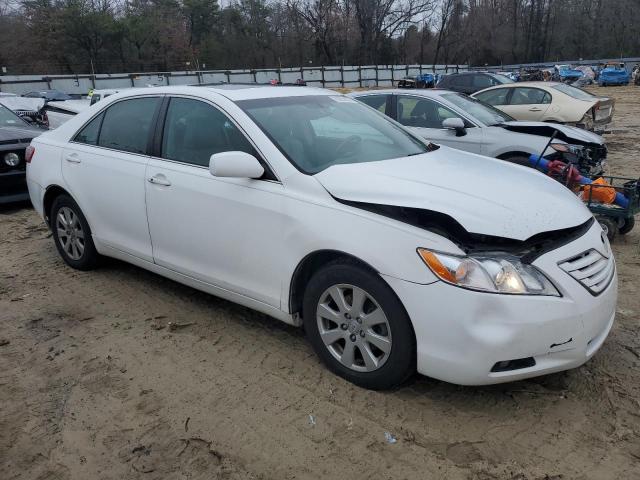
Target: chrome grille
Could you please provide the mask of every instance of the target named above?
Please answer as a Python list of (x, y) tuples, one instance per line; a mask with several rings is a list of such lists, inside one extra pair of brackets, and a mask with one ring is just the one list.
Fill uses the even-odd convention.
[(570, 275), (579, 282), (593, 294), (598, 295), (608, 286), (615, 272), (615, 264), (612, 254), (607, 258), (593, 248), (560, 263), (559, 267)]

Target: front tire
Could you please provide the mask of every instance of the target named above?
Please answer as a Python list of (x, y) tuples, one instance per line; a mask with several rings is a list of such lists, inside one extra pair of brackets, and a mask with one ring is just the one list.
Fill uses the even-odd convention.
[(316, 353), (331, 371), (353, 383), (362, 387), (376, 390), (389, 389), (402, 383), (415, 371), (416, 359), (415, 335), (409, 318), (402, 304), (393, 291), (378, 275), (354, 262), (337, 261), (330, 263), (314, 274), (306, 287), (303, 304), (303, 320), (306, 333)]
[(67, 195), (60, 195), (54, 200), (51, 210), (50, 220), (55, 244), (60, 255), (67, 264), (75, 269), (86, 271), (97, 267), (99, 256), (92, 239), (90, 228), (81, 210), (74, 200)]

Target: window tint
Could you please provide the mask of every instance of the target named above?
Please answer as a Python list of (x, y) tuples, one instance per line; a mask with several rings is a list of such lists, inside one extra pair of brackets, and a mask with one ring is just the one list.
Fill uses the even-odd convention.
[(135, 153), (146, 153), (148, 140), (154, 113), (160, 101), (158, 97), (147, 97), (121, 101), (108, 108), (105, 114), (100, 133), (98, 144), (105, 147)]
[(442, 121), (448, 118), (461, 118), (458, 114), (438, 103), (428, 99), (419, 99), (415, 97), (403, 96), (398, 97), (398, 121), (402, 124), (408, 126), (426, 128), (442, 128)]
[(543, 90), (535, 88), (529, 88), (519, 87), (514, 89), (510, 102), (511, 105), (543, 104), (547, 104), (551, 103), (551, 95)]
[(74, 141), (91, 145), (96, 145), (98, 141), (98, 137), (102, 120), (104, 114), (101, 113), (82, 128), (79, 133), (75, 136)]
[(242, 132), (219, 110), (201, 101), (182, 98), (172, 98), (169, 105), (165, 122), (162, 146), (162, 158), (208, 167), (211, 155), (227, 151), (242, 151), (257, 157), (257, 154)]
[(461, 87), (467, 87), (471, 86), (472, 80), (472, 75), (456, 75), (451, 78), (451, 84), (452, 86)]
[(491, 77), (485, 75), (479, 74), (481, 75), (474, 75), (473, 78), (473, 87), (477, 89), (482, 89), (487, 88), (491, 86), (493, 86), (498, 83), (496, 82), (494, 83)]
[(357, 99), (369, 106), (383, 113), (386, 111), (386, 107), (387, 95), (365, 95), (367, 96), (358, 97)]
[(585, 100), (592, 100), (596, 96), (589, 92), (566, 84), (559, 84), (552, 86), (552, 88), (572, 97), (576, 99)]
[(498, 89), (492, 90), (475, 95), (475, 98), (483, 102), (487, 103), (491, 105), (506, 105), (509, 89), (505, 88)]

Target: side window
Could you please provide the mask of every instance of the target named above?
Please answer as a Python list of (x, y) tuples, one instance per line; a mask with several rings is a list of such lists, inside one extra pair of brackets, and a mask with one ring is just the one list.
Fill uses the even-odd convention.
[(73, 141), (90, 145), (97, 145), (99, 132), (103, 117), (104, 117), (104, 113), (101, 113), (93, 119), (80, 130), (76, 135), (73, 140)]
[(358, 97), (357, 99), (362, 102), (371, 107), (381, 112), (381, 113), (385, 113), (386, 109), (386, 104), (388, 95), (365, 95), (367, 96)]
[(219, 110), (204, 102), (196, 100), (176, 97), (171, 99), (165, 120), (162, 144), (162, 157), (168, 159), (196, 165), (208, 167), (211, 155), (227, 151), (242, 151), (258, 157), (252, 146), (240, 130)]
[(480, 75), (474, 75), (473, 78), (473, 87), (479, 90), (482, 89), (490, 87), (494, 85), (493, 80), (492, 78), (488, 76), (483, 74), (478, 74)]
[(443, 120), (447, 118), (461, 118), (458, 114), (438, 103), (428, 99), (420, 99), (415, 97), (405, 96), (398, 97), (398, 121), (402, 124), (408, 126), (424, 128), (432, 128), (441, 129)]
[(509, 89), (505, 88), (500, 88), (485, 92), (475, 95), (475, 99), (476, 98), (481, 101), (489, 104), (494, 106), (499, 105), (506, 105)]
[(543, 104), (547, 104), (551, 103), (551, 95), (542, 89), (519, 87), (514, 89), (514, 92), (509, 103), (512, 105)]
[(109, 107), (105, 112), (98, 140), (99, 146), (135, 153), (146, 153), (154, 113), (160, 101), (159, 97), (146, 97), (120, 101)]
[(451, 82), (452, 86), (459, 87), (467, 87), (471, 86), (472, 76), (472, 75), (463, 74), (461, 75), (457, 75), (453, 77)]

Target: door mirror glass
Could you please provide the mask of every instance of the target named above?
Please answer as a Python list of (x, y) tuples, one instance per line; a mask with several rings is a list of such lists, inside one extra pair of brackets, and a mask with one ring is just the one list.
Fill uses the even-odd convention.
[(262, 177), (264, 173), (264, 169), (256, 157), (247, 153), (239, 151), (229, 151), (211, 155), (209, 165), (210, 174), (217, 177), (242, 178), (249, 178), (256, 179)]
[(464, 121), (460, 118), (446, 118), (446, 119), (442, 121), (442, 127), (446, 129), (452, 129), (458, 131), (463, 131), (465, 130), (465, 126)]

